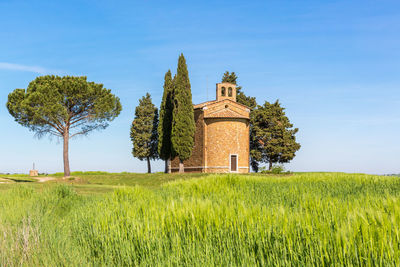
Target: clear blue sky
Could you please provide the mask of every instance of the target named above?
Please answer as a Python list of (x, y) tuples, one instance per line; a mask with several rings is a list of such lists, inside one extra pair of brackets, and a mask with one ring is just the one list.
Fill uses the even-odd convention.
[[(0, 172), (27, 172), (34, 161), (40, 172), (62, 171), (62, 143), (53, 138), (36, 139), (29, 130), (15, 123), (5, 107), (8, 93), (17, 88), (25, 88), (36, 76), (49, 73), (63, 75), (86, 75), (89, 80), (102, 83), (120, 97), (123, 105), (123, 112), (107, 129), (71, 141), (70, 150), (71, 170), (91, 170), (145, 172), (146, 164), (132, 157), (129, 130), (138, 99), (148, 91), (156, 105), (160, 105), (164, 73), (170, 68), (175, 73), (178, 55), (183, 52), (187, 60), (192, 87), (193, 103), (214, 99), (215, 83), (219, 82), (224, 71), (235, 71), (246, 94), (256, 96), (258, 103), (279, 99), (292, 123), (299, 128), (298, 139), (302, 146), (295, 159), (285, 167), (294, 171), (334, 171), (380, 173), (400, 173), (400, 1), (347, 1), (144, 1), (0, 1)], [(162, 171), (163, 162), (154, 162), (155, 170)]]

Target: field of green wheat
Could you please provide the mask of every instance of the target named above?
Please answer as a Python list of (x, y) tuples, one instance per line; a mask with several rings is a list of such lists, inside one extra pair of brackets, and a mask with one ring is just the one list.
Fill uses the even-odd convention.
[(120, 186), (102, 194), (79, 194), (72, 185), (52, 183), (38, 187), (20, 183), (7, 186), (7, 190), (0, 191), (0, 266), (7, 266), (116, 266), (169, 266), (245, 266), (249, 265), (298, 266), (359, 265), (400, 266), (400, 178), (394, 177), (373, 176), (360, 174), (322, 173), (305, 173), (286, 176), (238, 175), (219, 175), (197, 176), (190, 179), (170, 181), (158, 186)]

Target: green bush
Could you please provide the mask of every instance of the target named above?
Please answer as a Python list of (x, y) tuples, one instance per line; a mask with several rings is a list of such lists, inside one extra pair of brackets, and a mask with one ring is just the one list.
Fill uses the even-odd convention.
[(72, 187), (64, 184), (58, 184), (53, 190), (57, 197), (62, 199), (65, 198), (69, 197), (77, 195), (76, 194), (76, 193)]
[(272, 170), (268, 170), (265, 166), (260, 167), (259, 169), (260, 173), (267, 174), (274, 174), (291, 173), (289, 172), (285, 172), (284, 166), (282, 165), (273, 165), (271, 169)]
[(274, 165), (271, 170), (272, 173), (275, 174), (280, 174), (284, 172), (284, 168), (283, 165)]

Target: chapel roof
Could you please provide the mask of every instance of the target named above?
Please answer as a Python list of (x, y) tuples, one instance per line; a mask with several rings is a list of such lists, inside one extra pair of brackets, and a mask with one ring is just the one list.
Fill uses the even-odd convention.
[(205, 118), (239, 118), (248, 119), (248, 116), (245, 116), (239, 113), (229, 109), (224, 109), (222, 110), (218, 110), (214, 112), (208, 114), (203, 117)]
[(194, 109), (199, 109), (204, 107), (207, 106), (218, 103), (226, 101), (228, 101), (243, 107), (249, 109), (251, 108), (243, 104), (237, 102), (230, 99), (224, 99), (222, 100), (215, 100), (209, 101), (194, 105)]
[(210, 104), (215, 103), (218, 101), (216, 100), (212, 100), (214, 101), (201, 102), (203, 103), (196, 104), (194, 105), (194, 109), (197, 109), (202, 108)]

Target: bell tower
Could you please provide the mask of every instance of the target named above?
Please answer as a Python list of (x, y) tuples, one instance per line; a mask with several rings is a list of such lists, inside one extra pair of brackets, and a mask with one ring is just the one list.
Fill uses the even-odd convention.
[(235, 102), (236, 102), (236, 93), (237, 95), (236, 89), (236, 85), (231, 83), (225, 82), (223, 83), (217, 83), (216, 86), (216, 100), (218, 101), (226, 99), (229, 99)]

